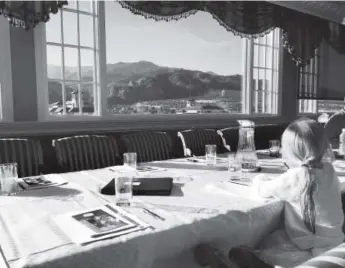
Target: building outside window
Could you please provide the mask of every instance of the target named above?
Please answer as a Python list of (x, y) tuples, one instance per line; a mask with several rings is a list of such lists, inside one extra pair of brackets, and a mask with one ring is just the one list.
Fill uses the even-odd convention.
[(144, 115), (225, 114), (263, 114), (278, 115), (281, 48), (280, 39), (280, 30), (277, 29), (258, 39), (247, 39), (233, 34), (224, 28), (206, 12), (199, 12), (184, 19), (168, 21), (157, 21), (133, 14), (115, 1), (71, 1), (60, 13), (51, 16), (51, 21), (36, 28), (35, 32), (37, 57), (37, 67), (41, 75), (37, 77), (40, 90), (39, 103), (40, 119), (106, 117)]

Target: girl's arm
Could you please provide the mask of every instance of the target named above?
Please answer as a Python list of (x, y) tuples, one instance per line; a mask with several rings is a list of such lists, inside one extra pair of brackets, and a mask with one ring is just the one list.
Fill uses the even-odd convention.
[(294, 169), (289, 169), (288, 171), (275, 178), (269, 177), (266, 175), (260, 175), (256, 176), (253, 180), (253, 190), (260, 196), (264, 198), (269, 198), (271, 197), (283, 200), (289, 200), (292, 196), (292, 192), (293, 186), (295, 179), (296, 174)]

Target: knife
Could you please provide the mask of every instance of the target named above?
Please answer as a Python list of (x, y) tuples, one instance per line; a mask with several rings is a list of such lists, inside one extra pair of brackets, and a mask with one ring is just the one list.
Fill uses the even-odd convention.
[(146, 208), (142, 208), (144, 212), (152, 216), (157, 219), (162, 220), (160, 221), (165, 221), (165, 219), (159, 215)]

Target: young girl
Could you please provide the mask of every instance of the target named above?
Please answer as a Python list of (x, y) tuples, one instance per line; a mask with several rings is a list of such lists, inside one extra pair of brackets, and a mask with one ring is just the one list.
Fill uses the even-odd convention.
[[(284, 212), (285, 216), (285, 229), (277, 230), (261, 242), (259, 251), (255, 251), (242, 247), (236, 247), (231, 249), (227, 257), (240, 268), (251, 267), (294, 267), (303, 262), (335, 247), (344, 242), (344, 235), (342, 231), (344, 216), (342, 208), (340, 183), (333, 167), (329, 161), (323, 161), (324, 157), (329, 151), (329, 144), (323, 128), (316, 121), (309, 119), (299, 119), (290, 124), (284, 132), (282, 138), (282, 156), (289, 168), (287, 172), (275, 178), (270, 179), (264, 175), (260, 175), (253, 179), (253, 190), (263, 197), (280, 199), (286, 201)], [(209, 265), (213, 268), (222, 267), (221, 262), (215, 257), (214, 250), (208, 246), (202, 245), (196, 249), (196, 260), (201, 266)]]

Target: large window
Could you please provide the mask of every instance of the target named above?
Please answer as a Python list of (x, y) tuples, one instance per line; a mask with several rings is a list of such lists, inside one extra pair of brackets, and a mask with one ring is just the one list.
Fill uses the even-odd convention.
[(98, 29), (97, 2), (89, 1), (70, 1), (67, 7), (57, 14), (51, 16), (51, 20), (46, 25), (45, 37), (46, 73), (47, 78), (46, 82), (48, 93), (45, 101), (48, 102), (46, 113), (53, 115), (67, 115), (71, 114), (84, 115), (88, 115), (97, 114), (97, 98), (99, 89), (98, 76)]
[[(158, 21), (147, 19), (141, 16), (135, 16), (115, 2), (106, 2), (107, 81), (109, 94), (108, 109), (110, 114), (179, 114), (202, 113), (264, 113), (277, 114), (278, 75), (280, 43), (278, 29), (258, 39), (248, 40), (235, 35), (225, 29), (207, 12), (199, 12), (195, 15), (176, 21)], [(251, 104), (245, 101), (251, 87), (255, 90), (252, 102), (257, 109), (249, 110), (244, 107)], [(250, 85), (250, 79), (256, 86)]]
[(41, 79), (42, 96), (39, 96), (40, 114), (44, 117), (87, 116), (91, 115), (102, 116), (171, 114), (177, 115), (190, 114), (278, 114), (280, 55), (280, 31), (277, 29), (258, 39), (247, 39), (234, 35), (222, 27), (209, 13), (201, 12), (177, 21), (157, 21), (136, 15), (125, 9), (116, 1), (71, 1), (62, 11), (52, 17), (50, 22), (36, 29), (36, 38), (41, 38), (38, 43), (42, 45), (44, 53), (37, 53), (42, 66), (45, 79)]

